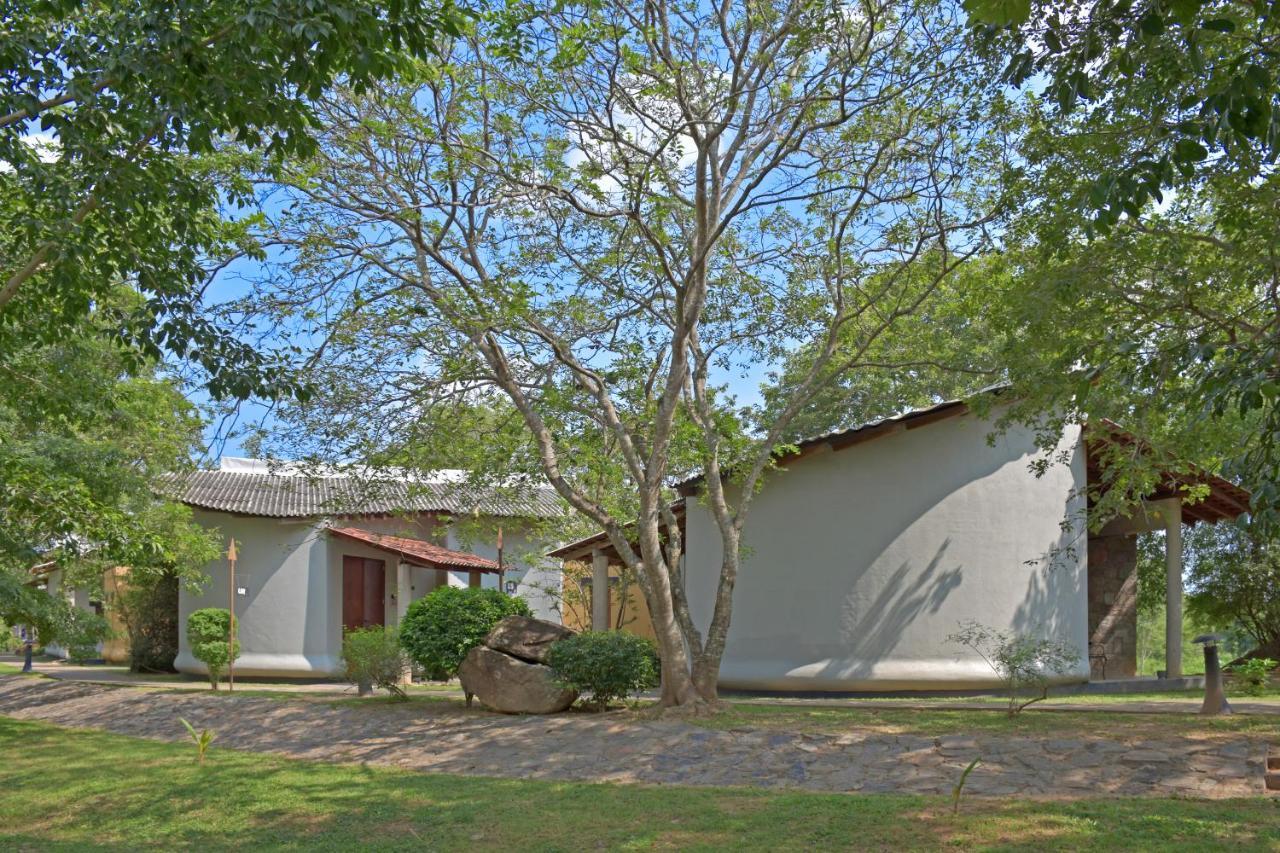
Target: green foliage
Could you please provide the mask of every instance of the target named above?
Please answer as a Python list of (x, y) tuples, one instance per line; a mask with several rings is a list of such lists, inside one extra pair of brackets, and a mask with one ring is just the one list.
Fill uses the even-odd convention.
[[(961, 630), (948, 636), (947, 641), (967, 647), (983, 658), (999, 678), (1004, 682), (1009, 693), (1008, 715), (1013, 718), (1029, 705), (1047, 698), (1050, 675), (1060, 675), (1070, 672), (1080, 661), (1080, 651), (1067, 643), (1020, 635), (971, 621), (961, 623)], [(1030, 689), (1032, 698), (1019, 702), (1019, 692)]]
[(647, 639), (620, 631), (582, 632), (555, 642), (549, 651), (548, 662), (560, 683), (587, 696), (583, 703), (594, 710), (604, 711), (611, 702), (659, 685), (660, 664), (655, 645)]
[(117, 328), (155, 358), (163, 349), (198, 364), (212, 376), (208, 387), (215, 397), (299, 393), (275, 363), (200, 315), (201, 287), (209, 259), (261, 251), (245, 238), (246, 222), (229, 222), (219, 215), (220, 203), (241, 204), (252, 195), (251, 185), (230, 176), (227, 140), (274, 158), (311, 151), (316, 118), (309, 103), (338, 78), (358, 89), (401, 68), (405, 56), (431, 56), (438, 36), (463, 32), (468, 15), (449, 0), (407, 0), (386, 6), (353, 0), (214, 0), (210, 2), (142, 0), (128, 3), (29, 3), (6, 8), (6, 37), (0, 49), (0, 251), (0, 352), (7, 337), (57, 339), (120, 281), (131, 281), (147, 298), (137, 311), (120, 315)]
[(468, 652), (479, 644), (501, 619), (509, 615), (531, 616), (531, 611), (524, 600), (493, 589), (442, 586), (410, 605), (400, 627), (400, 639), (402, 646), (413, 662), (427, 671), (452, 677)]
[[(1203, 646), (1192, 641), (1195, 637), (1205, 634), (1215, 634), (1222, 638), (1218, 644), (1221, 661), (1229, 661), (1246, 654), (1256, 647), (1256, 643), (1233, 620), (1225, 623), (1209, 620), (1188, 605), (1183, 611), (1182, 632), (1182, 665), (1184, 675), (1198, 675), (1204, 672)], [(1141, 676), (1154, 676), (1166, 667), (1165, 612), (1162, 605), (1158, 610), (1139, 609), (1137, 620), (1137, 674)]]
[(966, 767), (962, 772), (952, 792), (952, 814), (958, 814), (960, 802), (964, 787), (970, 774), (981, 762), (981, 758), (974, 758)]
[(368, 684), (385, 689), (398, 699), (408, 699), (402, 684), (406, 661), (399, 636), (395, 630), (379, 626), (345, 631), (343, 639), (342, 654), (347, 679), (356, 684)]
[[(1000, 345), (998, 356), (1014, 384), (1019, 401), (1012, 418), (1041, 427), (1044, 438), (1057, 440), (1064, 425), (1109, 417), (1146, 440), (1144, 448), (1111, 447), (1098, 458), (1105, 476), (1092, 496), (1091, 521), (1101, 523), (1155, 489), (1168, 471), (1194, 479), (1192, 463), (1240, 481), (1254, 493), (1253, 508), (1258, 517), (1273, 517), (1280, 494), (1272, 473), (1280, 462), (1280, 398), (1275, 393), (1272, 301), (1258, 298), (1257, 283), (1275, 275), (1275, 260), (1268, 249), (1280, 224), (1280, 174), (1256, 179), (1224, 170), (1195, 183), (1184, 181), (1162, 210), (1124, 221), (1104, 235), (1087, 240), (1087, 223), (1060, 202), (1076, 193), (1080, 174), (1095, 174), (1104, 158), (1055, 127), (1048, 118), (1038, 118), (1029, 139), (1025, 203), (1008, 234), (1007, 275), (994, 278), (986, 309), (991, 325), (1014, 332)], [(1105, 125), (1085, 136), (1109, 136)], [(1189, 489), (1187, 499), (1202, 497)]]
[[(792, 442), (861, 424), (946, 400), (962, 398), (1002, 378), (997, 354), (1009, 331), (987, 322), (985, 308), (996, 279), (1007, 274), (998, 258), (975, 259), (937, 283), (940, 259), (932, 255), (901, 267), (890, 266), (871, 278), (874, 286), (895, 277), (905, 293), (917, 296), (932, 293), (918, 311), (897, 321), (891, 334), (878, 336), (868, 343), (875, 322), (870, 318), (845, 324), (840, 330), (838, 360), (822, 373), (822, 387), (791, 422), (783, 438)], [(782, 369), (761, 386), (762, 404), (751, 411), (751, 422), (760, 430), (773, 423), (811, 366), (821, 342), (793, 349), (786, 355)], [(843, 357), (862, 363), (861, 369), (850, 371), (841, 365)]]
[(0, 354), (0, 506), (0, 571), (24, 580), (33, 564), (56, 563), (68, 585), (97, 589), (104, 569), (128, 564), (136, 581), (169, 570), (191, 580), (216, 553), (214, 537), (192, 521), (189, 508), (157, 497), (167, 475), (186, 469), (201, 439), (201, 421), (174, 383), (134, 349), (104, 338), (109, 324), (101, 312), (130, 300), (120, 291), (71, 334), (49, 344), (29, 343)]
[(211, 729), (203, 729), (198, 733), (192, 725), (184, 718), (180, 718), (180, 721), (186, 729), (194, 743), (197, 750), (197, 759), (199, 764), (203, 764), (209, 747), (216, 735)]
[(13, 628), (0, 619), (0, 652), (9, 653), (13, 653), (19, 651), (22, 647), (22, 642), (14, 632)]
[(229, 644), (231, 619), (229, 611), (221, 608), (203, 608), (190, 614), (187, 621), (187, 641), (194, 658), (206, 664), (212, 688), (216, 690), (219, 677), (240, 654), (239, 641)]
[(1202, 525), (1188, 536), (1184, 548), (1188, 556), (1188, 609), (1205, 619), (1219, 625), (1240, 625), (1265, 655), (1280, 654), (1280, 536), (1273, 527), (1244, 523), (1235, 525)]
[(109, 604), (120, 614), (128, 633), (131, 672), (172, 672), (174, 661), (178, 653), (180, 628), (178, 616), (179, 580), (175, 573), (167, 573), (155, 578), (148, 578), (144, 575), (130, 576), (124, 587)]
[(1026, 423), (1056, 411), (1046, 435), (1067, 422), (1108, 417), (1150, 440), (1149, 453), (1114, 453), (1096, 517), (1099, 522), (1158, 482), (1161, 468), (1190, 474), (1186, 461), (1246, 481), (1259, 516), (1274, 516), (1280, 497), (1275, 472), (1280, 465), (1280, 414), (1275, 373), (1274, 296), (1258, 284), (1275, 280), (1280, 177), (1272, 166), (1280, 127), (1277, 121), (1280, 21), (1269, 8), (1199, 2), (1039, 0), (1021, 7), (1008, 29), (998, 3), (971, 2), (977, 43), (1006, 61), (1006, 79), (1044, 84), (1043, 98), (1028, 98), (1018, 146), (1022, 158), (1004, 238), (1009, 287), (998, 284), (989, 301), (990, 325), (1014, 332), (1000, 356), (1025, 404), (1019, 419)]
[(100, 659), (101, 657), (96, 643), (78, 642), (71, 645), (67, 648), (67, 660), (72, 663), (81, 664)]
[(1081, 114), (1110, 125), (1117, 135), (1087, 135), (1086, 144), (1113, 148), (1101, 170), (1079, 176), (1088, 189), (1081, 202), (1096, 211), (1098, 224), (1110, 228), (1124, 215), (1136, 217), (1149, 200), (1161, 200), (1162, 190), (1227, 162), (1254, 174), (1280, 154), (1280, 53), (1274, 49), (1280, 37), (1280, 18), (1268, 4), (1226, 4), (1204, 0), (1089, 0), (965, 0), (980, 46), (1007, 59), (1003, 78), (1016, 85), (1045, 83), (1043, 98), (1056, 106), (1060, 121)]
[(1243, 691), (1246, 695), (1257, 696), (1264, 695), (1268, 687), (1271, 672), (1279, 665), (1276, 660), (1268, 658), (1250, 658), (1231, 667), (1231, 671), (1244, 683)]
[(0, 568), (0, 620), (11, 625), (25, 625), (35, 629), (39, 645), (56, 643), (69, 647), (95, 643), (106, 638), (109, 632), (108, 624), (102, 617), (74, 606), (63, 597), (50, 595), (44, 590), (27, 584), (18, 573)]

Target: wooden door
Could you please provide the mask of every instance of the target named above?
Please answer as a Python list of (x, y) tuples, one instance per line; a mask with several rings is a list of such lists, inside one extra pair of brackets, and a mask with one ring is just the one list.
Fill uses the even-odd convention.
[(343, 624), (346, 629), (385, 625), (385, 563), (381, 560), (344, 555), (343, 560)]

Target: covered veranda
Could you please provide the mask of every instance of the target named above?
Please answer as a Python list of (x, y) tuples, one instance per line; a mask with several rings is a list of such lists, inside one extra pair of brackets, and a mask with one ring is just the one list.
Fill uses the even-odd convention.
[[(381, 561), (364, 560), (357, 554), (343, 555), (344, 623), (346, 627), (375, 624), (394, 626), (402, 621), (411, 603), (436, 587), (448, 585), (448, 572), (466, 572), (470, 587), (480, 587), (483, 574), (502, 575), (503, 567), (497, 562), (470, 553), (451, 550), (425, 540), (389, 535), (355, 527), (330, 527), (327, 532), (333, 537), (358, 544), (392, 559)], [(429, 578), (415, 580), (414, 568), (433, 572)], [(361, 610), (357, 620), (353, 610)]]
[[(1142, 534), (1164, 531), (1165, 599), (1166, 597), (1164, 679), (1183, 678), (1183, 610), (1184, 578), (1183, 527), (1232, 521), (1248, 512), (1251, 493), (1225, 479), (1194, 467), (1183, 466), (1183, 470), (1163, 472), (1159, 485), (1127, 515), (1111, 519), (1098, 530), (1090, 530), (1088, 542), (1088, 603), (1091, 681), (1131, 678), (1137, 675), (1137, 537)], [(1105, 419), (1089, 425), (1085, 432), (1090, 505), (1107, 487), (1106, 459), (1115, 452), (1138, 455), (1150, 452), (1145, 443), (1115, 423)]]

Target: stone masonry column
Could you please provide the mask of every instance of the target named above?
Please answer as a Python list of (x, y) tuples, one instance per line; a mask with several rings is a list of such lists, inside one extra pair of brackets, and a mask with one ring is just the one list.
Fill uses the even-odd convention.
[(1115, 535), (1089, 535), (1088, 542), (1087, 587), (1090, 675), (1091, 680), (1134, 677), (1137, 666), (1137, 541), (1134, 533)]

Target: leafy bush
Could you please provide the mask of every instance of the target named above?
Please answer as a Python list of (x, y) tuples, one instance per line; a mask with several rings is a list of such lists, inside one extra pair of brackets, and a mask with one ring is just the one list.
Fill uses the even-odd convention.
[[(1060, 675), (1070, 672), (1080, 659), (1079, 650), (1069, 644), (1043, 639), (1023, 636), (982, 625), (976, 622), (961, 623), (961, 630), (949, 636), (946, 641), (966, 646), (983, 658), (1005, 685), (1009, 693), (1008, 715), (1015, 716), (1029, 705), (1047, 698), (1049, 674)], [(1033, 692), (1030, 698), (1023, 702), (1018, 702), (1019, 692), (1028, 688)]]
[(595, 710), (604, 710), (609, 703), (658, 684), (660, 673), (659, 659), (654, 644), (645, 638), (617, 631), (583, 632), (558, 641), (549, 650), (548, 662), (560, 683), (589, 696), (583, 704)]
[(15, 653), (22, 650), (23, 644), (12, 627), (0, 620), (0, 652), (7, 653)]
[(41, 647), (55, 643), (67, 648), (77, 644), (94, 644), (107, 638), (110, 634), (108, 623), (103, 617), (75, 606), (62, 596), (50, 595), (44, 590), (28, 585), (15, 573), (0, 570), (0, 619), (11, 625), (24, 625), (34, 629), (37, 645)]
[(114, 605), (125, 624), (129, 640), (130, 668), (132, 672), (172, 672), (174, 661), (178, 653), (179, 625), (178, 614), (179, 580), (176, 574), (168, 573), (149, 582), (143, 577), (131, 577), (128, 584), (115, 596)]
[(237, 640), (228, 656), (228, 642), (230, 631), (230, 614), (228, 610), (220, 608), (204, 608), (191, 613), (187, 621), (187, 639), (193, 655), (198, 660), (206, 664), (211, 685), (216, 691), (218, 679), (232, 661), (240, 656), (240, 647)]
[(1268, 685), (1270, 672), (1278, 665), (1276, 660), (1265, 658), (1252, 658), (1234, 665), (1231, 670), (1243, 683), (1242, 689), (1245, 694), (1253, 696), (1263, 695)]
[(96, 643), (78, 642), (67, 648), (67, 658), (69, 662), (79, 664), (85, 663), (98, 660), (102, 657)]
[(385, 689), (394, 696), (402, 699), (408, 698), (401, 684), (405, 665), (405, 657), (397, 632), (378, 626), (372, 626), (367, 628), (350, 630), (344, 634), (342, 652), (348, 680), (358, 685), (366, 684)]
[(491, 589), (443, 586), (411, 604), (401, 624), (400, 635), (402, 646), (412, 660), (426, 671), (452, 677), (468, 652), (481, 643), (486, 634), (503, 618), (510, 615), (531, 616), (530, 608), (522, 599)]

